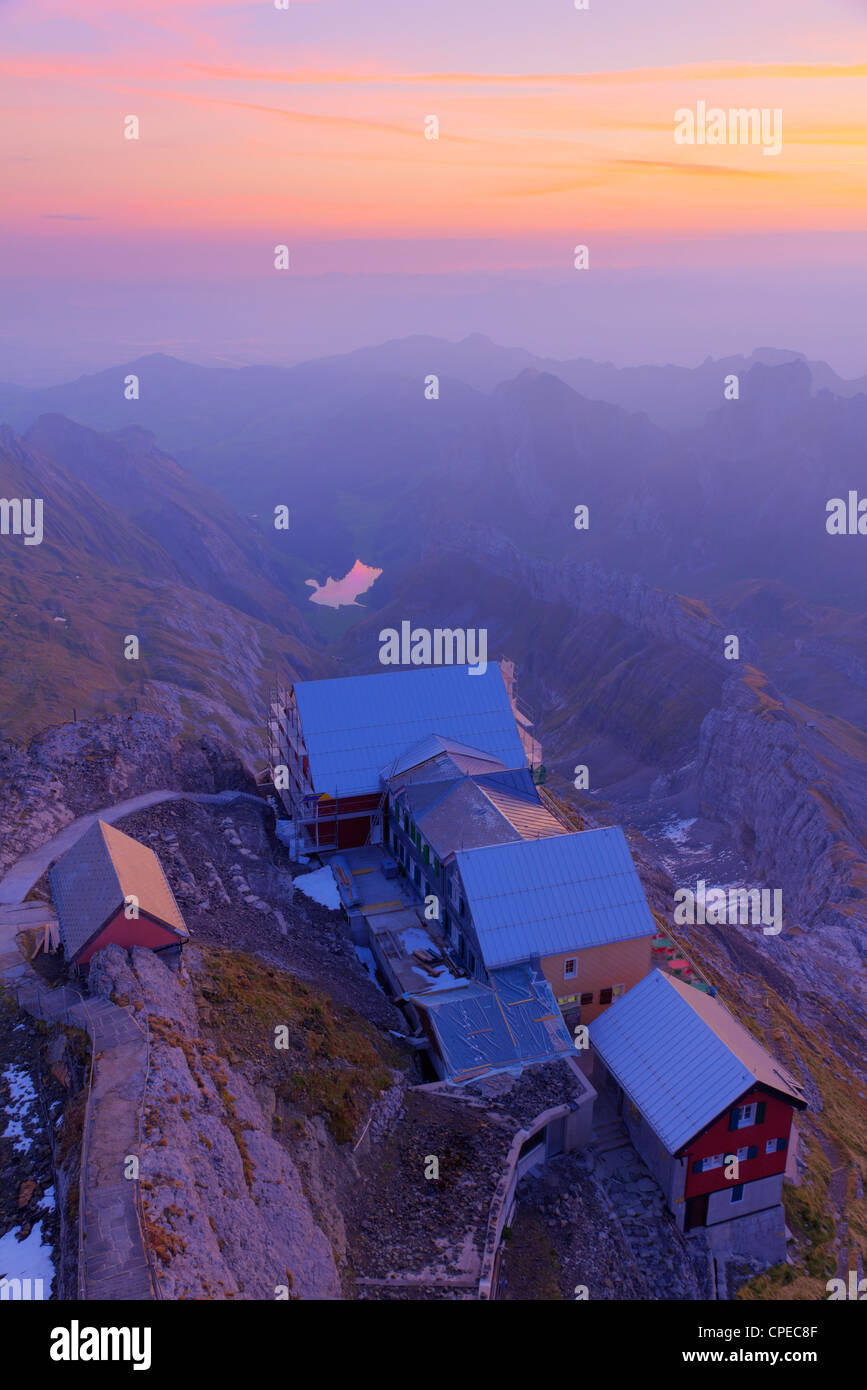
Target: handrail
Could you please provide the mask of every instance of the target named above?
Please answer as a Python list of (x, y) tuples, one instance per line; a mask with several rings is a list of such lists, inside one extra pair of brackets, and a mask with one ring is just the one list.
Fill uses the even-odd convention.
[[(135, 1207), (155, 1299), (162, 1300), (162, 1294), (153, 1253), (147, 1229), (141, 1193), (140, 1178), (136, 1178), (134, 1190)], [(143, 1025), (129, 1008), (128, 1011), (143, 1033), (146, 1046), (145, 1076), (140, 1098), (137, 1125), (137, 1147), (139, 1151), (139, 1163), (141, 1156), (144, 1112), (150, 1069), (150, 1035), (149, 1024), (146, 1017)]]
[[(87, 1220), (86, 1183), (91, 1131), (93, 1122), (92, 1101), (96, 1052), (97, 1048), (95, 1030), (85, 996), (72, 986), (63, 986), (78, 996), (77, 1003), (54, 1015), (44, 1013), (42, 996), (50, 996), (56, 992), (43, 990), (39, 983), (29, 980), (23, 983), (12, 982), (12, 991), (20, 1008), (23, 994), (33, 1002), (35, 990), (36, 1017), (54, 1017), (70, 1026), (81, 1027), (81, 1020), (72, 1018), (72, 1008), (81, 1008), (84, 1014), (85, 1029), (90, 1045), (90, 1061), (87, 1080), (87, 1092), (79, 1157), (78, 1244), (77, 1291), (78, 1301), (87, 1301), (85, 1249), (85, 1236)], [(139, 1181), (135, 1180), (134, 1203), (154, 1297), (158, 1300), (162, 1298), (155, 1262), (144, 1217)], [(130, 1017), (143, 1035), (146, 1049), (144, 1083), (139, 1102), (137, 1121), (137, 1148), (141, 1150), (144, 1108), (150, 1069), (150, 1040), (149, 1027), (141, 1023), (130, 1007), (114, 1006)]]
[(88, 1028), (90, 1043), (90, 1062), (82, 1137), (79, 1159), (79, 1198), (78, 1225), (79, 1243), (77, 1281), (79, 1302), (86, 1300), (86, 1284), (84, 1242), (86, 1219), (86, 1176), (89, 1153), (90, 1132), (92, 1123), (92, 1102), (96, 1045), (95, 1034), (86, 1003), (82, 996), (81, 1002)]

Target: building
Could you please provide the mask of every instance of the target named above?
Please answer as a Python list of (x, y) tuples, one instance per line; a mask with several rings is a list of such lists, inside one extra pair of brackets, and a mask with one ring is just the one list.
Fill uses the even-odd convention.
[(546, 982), (526, 965), (491, 974), (489, 985), (455, 979), (451, 988), (440, 988), (412, 997), (424, 1031), (429, 1035), (442, 1077), (458, 1085), (504, 1071), (519, 1072), (525, 1067), (557, 1057), (571, 1060), (575, 1056), (573, 1043)]
[(446, 916), (457, 955), (478, 978), (485, 979), (491, 971), (523, 962), (534, 962), (548, 983), (571, 1033), (577, 1023), (589, 1023), (651, 969), (651, 941), (657, 929), (622, 830), (616, 827), (570, 833), (561, 827), (539, 837), (458, 850), (446, 865)]
[(57, 915), (60, 937), (68, 964), (84, 970), (95, 953), (109, 944), (149, 947), (159, 952), (178, 951), (190, 936), (156, 854), (147, 846), (98, 819), (50, 869), (49, 880)]
[[(395, 857), (420, 897), (436, 896), (440, 905), (439, 919), (448, 938), (459, 898), (455, 891), (456, 853), (461, 850), (567, 833), (568, 829), (542, 802), (527, 765), (508, 768), (500, 760), (479, 750), (436, 735), (417, 745), (383, 772), (387, 788), (388, 839)], [(452, 939), (459, 945), (461, 938), (456, 933)], [(470, 960), (464, 949), (461, 959)]]
[(304, 829), (314, 849), (345, 849), (382, 839), (386, 794), (383, 772), (412, 747), (434, 734), (472, 746), (506, 767), (527, 767), (525, 715), (519, 727), (513, 701), (499, 666), (492, 663), (483, 673), (473, 674), (468, 666), (446, 666), (316, 681), (297, 681), (288, 690), (272, 695), (270, 717), (272, 781), (289, 817)]
[(658, 1181), (680, 1229), (690, 1232), (704, 1231), (714, 1251), (756, 1257), (769, 1264), (786, 1259), (785, 1221), (781, 1203), (784, 1174), (794, 1175), (794, 1112), (807, 1108), (803, 1092), (796, 1080), (738, 1023), (719, 1000), (661, 971), (653, 971), (589, 1026), (594, 1057), (594, 1086), (613, 1101), (635, 1146)]

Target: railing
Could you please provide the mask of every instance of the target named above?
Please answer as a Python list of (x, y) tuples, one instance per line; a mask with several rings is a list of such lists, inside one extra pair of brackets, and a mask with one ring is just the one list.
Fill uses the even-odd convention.
[(570, 824), (576, 830), (580, 832), (583, 828), (583, 819), (580, 812), (570, 806), (559, 798), (555, 797), (540, 785), (536, 790), (543, 805), (560, 821)]
[[(156, 1300), (163, 1299), (155, 1261), (149, 1238), (141, 1194), (140, 1178), (136, 1178), (134, 1188), (135, 1206), (146, 1260), (148, 1265), (153, 1292)], [(141, 1158), (144, 1115), (150, 1069), (150, 1033), (147, 1018), (142, 1024), (131, 1010), (127, 1010), (144, 1035), (146, 1048), (145, 1071), (144, 1082), (141, 1093), (137, 1121), (137, 1144), (139, 1163)]]
[(78, 1257), (77, 1284), (79, 1301), (86, 1301), (86, 1267), (84, 1247), (86, 1220), (86, 1177), (89, 1155), (89, 1145), (92, 1122), (92, 1101), (96, 1046), (94, 1029), (88, 1014), (86, 1005), (82, 997), (82, 1004), (87, 1022), (90, 1041), (90, 1062), (87, 1086), (87, 1094), (79, 1160), (78, 1244)]
[[(59, 1010), (44, 1010), (43, 998), (57, 999), (57, 991), (43, 989), (38, 983), (28, 982), (12, 984), (12, 991), (19, 1006), (38, 1017), (63, 1022), (70, 1026), (81, 1027), (81, 1018), (72, 1016), (73, 1009), (83, 1011), (90, 1048), (90, 1059), (87, 1082), (87, 1096), (83, 1121), (79, 1160), (78, 1238), (77, 1294), (80, 1301), (87, 1300), (86, 1282), (85, 1239), (87, 1219), (86, 1178), (89, 1160), (89, 1147), (93, 1120), (92, 1103), (96, 1050), (96, 1037), (86, 998), (70, 985), (62, 986), (77, 996), (75, 1003)], [(134, 1190), (134, 1202), (145, 1256), (155, 1299), (162, 1297), (154, 1258), (149, 1239), (141, 1200), (140, 1183), (136, 1180)], [(143, 1034), (146, 1046), (145, 1075), (137, 1116), (137, 1148), (141, 1150), (144, 1105), (149, 1077), (150, 1059), (149, 1028), (140, 1022), (131, 1008), (114, 1005), (122, 1012), (127, 1014)]]
[(87, 1083), (87, 1096), (83, 1121), (79, 1160), (77, 1293), (79, 1301), (86, 1298), (84, 1264), (85, 1196), (85, 1176), (89, 1151), (90, 1128), (92, 1123), (91, 1100), (96, 1046), (93, 1026), (88, 1013), (85, 998), (70, 986), (64, 986), (78, 996), (76, 1003), (61, 1010), (46, 1011), (42, 1001), (45, 996), (57, 998), (55, 991), (43, 989), (38, 983), (29, 980), (12, 986), (17, 1003), (34, 1016), (43, 1019), (49, 1018), (64, 1022), (70, 1026), (80, 1026), (80, 1020), (71, 1018), (71, 1010), (80, 1006), (84, 1012), (86, 1027), (90, 1048), (90, 1060)]

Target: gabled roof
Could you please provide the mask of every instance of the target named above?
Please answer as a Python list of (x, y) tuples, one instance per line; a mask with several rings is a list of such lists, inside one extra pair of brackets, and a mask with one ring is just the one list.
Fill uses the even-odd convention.
[(518, 1072), (526, 1066), (558, 1057), (574, 1055), (572, 1041), (547, 981), (525, 965), (491, 973), (489, 986), (475, 982), (460, 988), (411, 997), (414, 1005), (428, 1016), (447, 1075), (447, 1079), (459, 1085), (500, 1071)]
[(442, 738), (454, 740), (493, 756), (507, 767), (526, 766), (526, 757), (499, 666), (493, 663), (481, 674), (472, 674), (469, 666), (446, 666), (325, 680), (296, 682), (293, 686), (314, 789), (332, 796), (375, 793), (381, 789), (383, 768), (436, 731)]
[(70, 962), (76, 958), (99, 929), (122, 907), (129, 896), (137, 898), (140, 912), (158, 921), (180, 937), (188, 937), (188, 931), (156, 854), (148, 847), (105, 822), (97, 819), (51, 869), (49, 879), (66, 957)]
[(494, 755), (433, 733), (410, 748), (382, 770), (382, 779), (391, 781), (411, 772), (417, 773), (413, 781), (429, 776), (433, 781), (458, 775), (492, 772), (503, 769), (505, 765)]
[(567, 830), (541, 803), (529, 772), (526, 768), (522, 771), (512, 771), (480, 777), (467, 776), (450, 782), (417, 783), (404, 789), (402, 795), (424, 837), (442, 860), (455, 851), (548, 835), (564, 834)]
[(775, 1091), (800, 1109), (806, 1105), (799, 1083), (733, 1017), (718, 999), (710, 996), (656, 969), (623, 995), (588, 1027), (593, 1047), (671, 1154), (681, 1149), (757, 1083)]
[(527, 959), (626, 940), (656, 935), (656, 926), (621, 828), (614, 827), (564, 834), (457, 852), (456, 859), (487, 969)]

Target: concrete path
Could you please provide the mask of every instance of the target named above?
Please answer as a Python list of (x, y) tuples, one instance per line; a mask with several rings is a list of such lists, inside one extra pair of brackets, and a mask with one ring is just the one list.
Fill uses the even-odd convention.
[(90, 1035), (94, 1066), (82, 1140), (83, 1202), (79, 1215), (83, 1258), (80, 1263), (79, 1286), (85, 1299), (151, 1300), (155, 1295), (137, 1211), (135, 1182), (123, 1178), (126, 1156), (138, 1153), (140, 1112), (146, 1083), (148, 1058), (147, 1036), (130, 1012), (102, 998), (87, 999), (70, 986), (48, 989), (17, 948), (15, 914), (6, 909), (0, 921), (0, 983), (12, 989), (20, 1006), (33, 1016), (54, 1023), (66, 1023), (84, 1029)]
[(267, 807), (266, 802), (252, 794), (230, 790), (217, 793), (198, 793), (161, 790), (141, 794), (84, 816), (69, 823), (56, 835), (35, 850), (21, 857), (0, 881), (0, 904), (10, 904), (22, 902), (53, 861), (68, 850), (97, 819), (112, 823), (137, 811), (168, 800), (185, 799), (203, 803), (225, 804), (238, 799), (248, 800)]
[(54, 859), (66, 851), (98, 818), (111, 823), (136, 811), (164, 801), (185, 798), (199, 802), (225, 804), (241, 798), (267, 806), (261, 798), (242, 792), (190, 793), (167, 790), (142, 794), (73, 821), (38, 849), (21, 858), (0, 882), (0, 983), (14, 991), (20, 1005), (35, 1018), (82, 1027), (90, 1035), (94, 1064), (81, 1151), (83, 1202), (79, 1215), (82, 1249), (78, 1282), (84, 1299), (147, 1300), (157, 1296), (138, 1215), (135, 1181), (123, 1178), (127, 1157), (139, 1153), (139, 1125), (148, 1072), (148, 1035), (130, 1011), (102, 998), (87, 998), (70, 986), (49, 989), (20, 952), (16, 935), (26, 927), (38, 926), (55, 916), (49, 904), (22, 901)]

